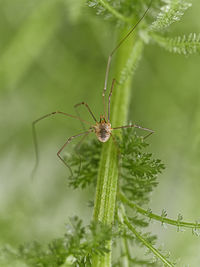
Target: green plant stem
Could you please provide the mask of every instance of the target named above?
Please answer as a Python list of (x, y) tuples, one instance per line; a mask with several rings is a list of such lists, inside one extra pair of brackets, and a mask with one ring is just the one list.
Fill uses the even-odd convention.
[(174, 220), (160, 216), (143, 209), (136, 204), (132, 202), (128, 199), (126, 198), (124, 194), (120, 193), (119, 192), (119, 197), (121, 201), (125, 204), (126, 204), (130, 207), (136, 209), (139, 213), (144, 215), (149, 218), (152, 219), (159, 221), (162, 223), (165, 223), (170, 225), (174, 225), (178, 227), (182, 227), (195, 229), (200, 228), (200, 224), (196, 223), (191, 223), (182, 221)]
[(175, 266), (167, 260), (166, 257), (165, 257), (156, 249), (144, 238), (140, 235), (140, 233), (136, 231), (136, 230), (129, 221), (127, 217), (124, 212), (123, 216), (124, 222), (132, 233), (134, 233), (134, 234), (140, 241), (142, 243), (157, 257), (167, 266), (172, 267)]
[(117, 18), (122, 21), (124, 22), (128, 22), (132, 21), (132, 19), (127, 17), (126, 17), (113, 8), (109, 3), (103, 0), (98, 0), (101, 5), (105, 8), (112, 14)]
[[(93, 218), (95, 221), (99, 221), (105, 224), (111, 225), (114, 221), (115, 205), (117, 191), (118, 177), (118, 155), (116, 145), (111, 138), (107, 143), (103, 144), (98, 174), (95, 203), (94, 210)], [(112, 97), (111, 104), (111, 122), (113, 127), (120, 126), (124, 125), (127, 120), (130, 97), (131, 89), (131, 82), (132, 78), (130, 75), (125, 82), (120, 86), (115, 86)], [(129, 38), (117, 52), (116, 56), (115, 67), (115, 77), (117, 80), (119, 76), (120, 78), (121, 71), (125, 66), (127, 61), (130, 57), (131, 52), (135, 50), (135, 57), (131, 57), (136, 63), (140, 57), (142, 52), (143, 42), (139, 40), (132, 42), (132, 38)], [(112, 240), (108, 244), (108, 248), (110, 251), (110, 253), (106, 253), (105, 256), (101, 256), (97, 255), (93, 257), (93, 267), (107, 267), (111, 266), (111, 256)], [(127, 29), (125, 29), (119, 33), (120, 40), (127, 33)]]
[(123, 238), (123, 243), (122, 241), (124, 253), (125, 254), (123, 258), (123, 266), (126, 267), (130, 267), (130, 262), (131, 258), (128, 245), (128, 242), (126, 238)]

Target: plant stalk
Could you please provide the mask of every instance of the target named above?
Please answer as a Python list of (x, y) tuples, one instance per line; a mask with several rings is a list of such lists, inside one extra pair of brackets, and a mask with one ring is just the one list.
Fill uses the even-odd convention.
[[(108, 142), (103, 144), (98, 174), (96, 193), (94, 209), (93, 220), (95, 221), (99, 221), (107, 225), (112, 225), (114, 221), (115, 208), (118, 180), (118, 154), (115, 142), (111, 138)], [(116, 54), (115, 61), (115, 70), (114, 77), (118, 82), (118, 83), (113, 90), (113, 94), (111, 100), (111, 123), (113, 127), (122, 126), (127, 122), (129, 103), (130, 102), (132, 75), (128, 75), (125, 81), (119, 86), (122, 74), (122, 71), (131, 73), (130, 68), (137, 63), (141, 56), (143, 48), (143, 42), (139, 39), (131, 37), (125, 41)], [(92, 267), (107, 267), (111, 266), (111, 261), (112, 241), (107, 243), (107, 248), (111, 251), (103, 256), (97, 255), (92, 258)], [(119, 40), (126, 35), (128, 29), (126, 28), (119, 32)], [(113, 135), (120, 133), (116, 131)]]

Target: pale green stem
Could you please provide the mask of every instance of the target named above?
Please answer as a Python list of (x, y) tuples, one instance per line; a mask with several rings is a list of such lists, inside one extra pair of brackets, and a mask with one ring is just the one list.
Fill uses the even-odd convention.
[(162, 223), (165, 223), (170, 225), (174, 225), (178, 227), (182, 227), (196, 229), (200, 228), (200, 224), (196, 223), (184, 222), (185, 221), (174, 220), (160, 216), (151, 212), (140, 207), (136, 204), (132, 202), (128, 199), (126, 198), (124, 194), (120, 193), (119, 192), (119, 197), (121, 201), (125, 204), (126, 204), (130, 207), (136, 209), (139, 213), (144, 215), (149, 218), (152, 219), (159, 221)]
[[(115, 204), (117, 191), (118, 177), (118, 156), (116, 146), (111, 137), (111, 139), (108, 142), (103, 144), (98, 174), (97, 186), (96, 191), (96, 195), (93, 218), (95, 221), (99, 221), (110, 226), (114, 222)], [(120, 86), (115, 86), (111, 102), (111, 122), (114, 128), (116, 126), (121, 126), (125, 124), (127, 120), (128, 112), (131, 90), (131, 82), (132, 78), (131, 74), (124, 83)], [(141, 55), (143, 46), (143, 42), (139, 40), (133, 42), (131, 38), (122, 45), (116, 55), (115, 68), (115, 78), (119, 79), (121, 72), (126, 64), (128, 59), (132, 58), (133, 64), (138, 61)], [(106, 253), (105, 256), (99, 256), (97, 255), (93, 257), (93, 267), (107, 267), (111, 266), (111, 259), (112, 241), (110, 241), (107, 246), (110, 250), (110, 253)], [(127, 29), (126, 29), (119, 33), (120, 39), (127, 33)], [(134, 50), (135, 56), (131, 55)]]
[(137, 232), (135, 228), (133, 226), (129, 221), (127, 216), (126, 216), (124, 212), (123, 216), (124, 222), (132, 233), (139, 239), (141, 243), (145, 246), (158, 258), (167, 266), (172, 267), (175, 265), (171, 263), (166, 259), (166, 257), (164, 256), (155, 248), (144, 238), (142, 236), (139, 232)]
[(123, 266), (126, 267), (130, 267), (130, 260), (131, 258), (128, 245), (128, 242), (126, 238), (123, 238), (122, 243), (123, 247), (123, 251), (125, 254), (123, 257)]
[(101, 5), (105, 8), (118, 19), (125, 22), (129, 22), (132, 21), (132, 18), (130, 18), (126, 17), (113, 8), (109, 3), (104, 0), (98, 0)]

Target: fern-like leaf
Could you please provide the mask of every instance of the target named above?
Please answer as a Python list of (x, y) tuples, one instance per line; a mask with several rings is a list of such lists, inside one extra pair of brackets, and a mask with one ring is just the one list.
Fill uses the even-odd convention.
[(166, 4), (165, 5), (161, 7), (161, 11), (158, 15), (156, 20), (152, 23), (151, 28), (151, 30), (155, 31), (159, 31), (164, 29), (171, 25), (171, 24), (180, 20), (184, 13), (191, 5), (191, 3), (189, 3), (183, 0), (164, 0), (162, 1)]
[(166, 37), (156, 34), (152, 34), (152, 37), (155, 42), (159, 45), (167, 50), (167, 51), (172, 52), (179, 54), (183, 54), (186, 55), (198, 53), (200, 52), (200, 34), (192, 33), (191, 32), (188, 36), (184, 35), (171, 38), (170, 37)]
[[(92, 222), (89, 226), (85, 227), (82, 225), (82, 221), (76, 216), (70, 219), (70, 223), (67, 227), (67, 231), (64, 237), (59, 238), (54, 240), (49, 243), (48, 247), (46, 247), (37, 242), (34, 242), (29, 244), (21, 245), (19, 249), (14, 251), (5, 247), (2, 253), (0, 250), (0, 265), (1, 263), (1, 255), (7, 255), (7, 258), (10, 258), (11, 264), (8, 266), (17, 266), (12, 264), (17, 260), (26, 263), (30, 266), (52, 267), (67, 266), (75, 266), (79, 267), (92, 266), (91, 261), (92, 255), (98, 254), (102, 256), (110, 251), (106, 248), (106, 244), (111, 238), (112, 233), (111, 228), (100, 223)], [(28, 266), (21, 264), (20, 266)]]
[(143, 203), (147, 203), (149, 199), (149, 193), (153, 191), (154, 187), (158, 185), (157, 179), (157, 175), (163, 171), (164, 166), (161, 160), (155, 159), (152, 158), (152, 154), (144, 151), (148, 145), (141, 137), (137, 136), (133, 129), (129, 128), (131, 129), (124, 130), (122, 136), (122, 141), (120, 145), (121, 155), (122, 160), (121, 167), (121, 174), (122, 178), (120, 181), (120, 188), (122, 191), (129, 199), (134, 201), (139, 204)]
[[(138, 0), (133, 2), (132, 0), (111, 0), (113, 1), (107, 0), (87, 0), (87, 3), (89, 7), (95, 9), (97, 15), (100, 15), (107, 19), (114, 21), (116, 25), (117, 24), (129, 23), (131, 25), (135, 23), (143, 14), (144, 12), (147, 8), (150, 2), (150, 0), (142, 0), (144, 1)], [(151, 6), (151, 10), (157, 10), (157, 8), (159, 0), (154, 0)], [(152, 16), (149, 13), (148, 16)]]
[(90, 140), (86, 141), (78, 148), (75, 147), (75, 148), (73, 152), (69, 157), (65, 156), (64, 155), (64, 159), (68, 165), (69, 165), (72, 170), (73, 174), (69, 177), (69, 186), (74, 188), (75, 189), (79, 187), (84, 188), (92, 184), (94, 185), (96, 182), (97, 173), (100, 156), (102, 145), (100, 142), (95, 139)]

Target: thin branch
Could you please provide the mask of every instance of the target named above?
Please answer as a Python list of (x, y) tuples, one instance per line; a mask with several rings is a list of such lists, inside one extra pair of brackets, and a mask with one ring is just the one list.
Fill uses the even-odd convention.
[(126, 204), (130, 207), (136, 209), (139, 213), (144, 215), (149, 218), (152, 219), (159, 221), (162, 223), (165, 223), (170, 225), (174, 225), (178, 227), (182, 227), (195, 229), (200, 228), (200, 224), (196, 223), (192, 223), (180, 221), (178, 220), (174, 220), (167, 218), (158, 215), (143, 209), (136, 204), (132, 202), (128, 199), (126, 198), (124, 194), (120, 193), (119, 192), (119, 197), (121, 201), (125, 204)]
[(132, 233), (134, 233), (134, 234), (144, 245), (145, 246), (157, 257), (167, 266), (171, 267), (175, 266), (172, 263), (167, 260), (165, 256), (164, 256), (155, 248), (144, 238), (140, 235), (140, 233), (136, 231), (136, 230), (129, 221), (127, 216), (126, 216), (124, 212), (123, 216), (124, 222)]
[(116, 10), (107, 2), (103, 0), (98, 0), (101, 5), (105, 8), (117, 18), (122, 21), (127, 22), (131, 22), (132, 20), (132, 18), (126, 17), (124, 16)]

